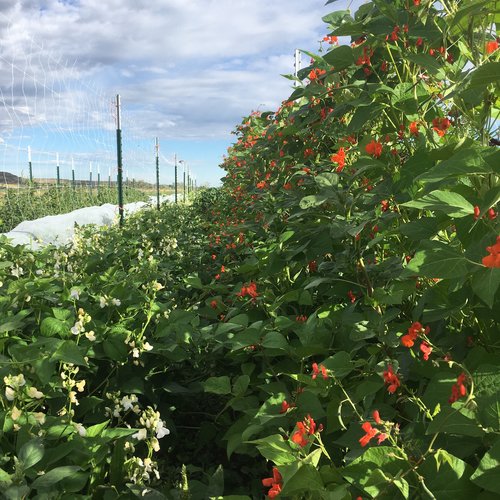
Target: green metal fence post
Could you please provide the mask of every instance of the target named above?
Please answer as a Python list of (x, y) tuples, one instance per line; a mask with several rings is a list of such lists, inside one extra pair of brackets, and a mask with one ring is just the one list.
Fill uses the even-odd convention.
[(75, 172), (74, 161), (73, 157), (71, 157), (72, 173), (72, 187), (74, 191), (75, 187)]
[(31, 148), (32, 147), (28, 146), (28, 158), (29, 174), (30, 184), (34, 183), (33, 182), (32, 163), (31, 152)]
[(123, 184), (122, 186), (123, 178), (122, 151), (121, 119), (120, 114), (120, 97), (119, 93), (116, 97), (117, 119), (117, 162), (117, 166), (118, 170), (117, 174), (118, 194), (119, 220), (120, 227), (121, 225), (122, 227), (124, 218), (123, 195)]
[(158, 211), (160, 208), (160, 187), (159, 166), (159, 140), (157, 136), (155, 139), (155, 144), (156, 166), (156, 184), (157, 206)]
[(98, 163), (97, 168), (97, 191), (99, 191), (100, 183), (100, 166)]
[(60, 172), (59, 159), (59, 155), (60, 154), (56, 153), (56, 167), (57, 185), (58, 189), (60, 186)]

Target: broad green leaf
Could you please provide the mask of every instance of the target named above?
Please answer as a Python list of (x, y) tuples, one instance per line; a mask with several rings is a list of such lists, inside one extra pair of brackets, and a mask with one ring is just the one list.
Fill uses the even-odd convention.
[(467, 463), (440, 448), (436, 453), (427, 458), (423, 464), (418, 468), (418, 472), (422, 477), (427, 489), (434, 495), (434, 498), (441, 500), (469, 500), (476, 497), (480, 490), (470, 480), (472, 469)]
[(72, 363), (76, 365), (87, 366), (87, 362), (84, 357), (86, 353), (86, 349), (79, 347), (76, 343), (71, 340), (67, 340), (62, 343), (53, 354), (50, 359), (53, 360), (57, 360), (61, 361), (65, 363)]
[(496, 83), (497, 87), (500, 81), (500, 62), (487, 62), (475, 70), (470, 74), (470, 82), (467, 89), (482, 87), (487, 85), (491, 83)]
[(318, 206), (324, 203), (328, 198), (327, 196), (323, 195), (309, 195), (302, 198), (299, 205), (301, 209), (306, 209)]
[(491, 309), (495, 301), (496, 293), (500, 285), (500, 268), (484, 268), (476, 272), (473, 276), (471, 284), (473, 292), (484, 301)]
[(285, 337), (279, 332), (272, 331), (267, 333), (264, 337), (262, 341), (262, 347), (270, 349), (279, 349), (283, 350), (288, 348), (288, 343)]
[(296, 459), (291, 449), (289, 442), (284, 440), (282, 436), (278, 434), (274, 434), (266, 437), (266, 438), (250, 441), (249, 443), (255, 444), (257, 448), (263, 457), (272, 462), (278, 466), (292, 463), (296, 461)]
[(489, 450), (485, 454), (481, 460), (477, 468), (472, 475), (470, 479), (477, 485), (486, 490), (496, 493), (500, 495), (500, 440), (497, 440)]
[(433, 241), (423, 241), (413, 258), (411, 259), (404, 272), (403, 276), (419, 275), (424, 277), (433, 278), (456, 278), (464, 276), (467, 271), (467, 261), (464, 256), (452, 247), (444, 243), (431, 240)]
[(346, 45), (341, 45), (326, 53), (323, 58), (327, 63), (333, 66), (333, 71), (340, 71), (354, 64), (354, 57), (353, 52), (351, 47)]
[(484, 432), (479, 426), (478, 422), (467, 417), (455, 409), (449, 406), (444, 406), (429, 424), (426, 431), (426, 434), (431, 435), (437, 433), (441, 433), (477, 437), (483, 436)]
[(294, 463), (296, 464), (285, 465), (280, 468), (280, 472), (283, 477), (283, 489), (280, 495), (286, 496), (302, 494), (306, 494), (309, 492), (323, 490), (323, 482), (320, 473), (314, 465), (307, 463)]
[(60, 466), (46, 472), (41, 476), (37, 477), (32, 484), (32, 488), (40, 492), (47, 490), (52, 490), (56, 484), (60, 482), (69, 476), (71, 476), (82, 469), (78, 466)]
[(326, 172), (327, 173), (318, 174), (320, 175), (316, 176), (315, 181), (317, 185), (323, 188), (331, 188), (337, 186), (338, 182), (338, 176), (336, 173)]
[(222, 395), (231, 394), (231, 387), (230, 378), (227, 376), (221, 376), (219, 377), (211, 377), (206, 380), (203, 385), (205, 392), (207, 392)]
[(70, 333), (70, 329), (66, 323), (58, 319), (51, 317), (47, 317), (42, 320), (40, 327), (40, 331), (41, 335), (47, 337), (51, 337), (57, 335), (63, 335), (68, 336)]
[(19, 452), (18, 458), (22, 464), (22, 467), (26, 470), (32, 467), (36, 464), (43, 458), (44, 454), (44, 446), (42, 440), (38, 438), (36, 438), (29, 441), (23, 445)]
[(405, 52), (405, 58), (421, 67), (422, 72), (427, 72), (431, 75), (438, 79), (442, 79), (446, 76), (443, 68), (441, 64), (433, 57), (427, 54), (423, 54), (421, 53), (417, 54)]
[(474, 210), (474, 206), (460, 194), (449, 191), (444, 191), (436, 190), (420, 198), (401, 204), (403, 206), (425, 210), (439, 211), (456, 218), (464, 217), (472, 215)]

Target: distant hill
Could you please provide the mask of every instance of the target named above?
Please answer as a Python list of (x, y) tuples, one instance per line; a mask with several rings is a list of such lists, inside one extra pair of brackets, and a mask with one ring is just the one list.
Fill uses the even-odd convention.
[(26, 182), (25, 179), (19, 177), (15, 175), (8, 172), (0, 172), (0, 185), (3, 184), (23, 184)]

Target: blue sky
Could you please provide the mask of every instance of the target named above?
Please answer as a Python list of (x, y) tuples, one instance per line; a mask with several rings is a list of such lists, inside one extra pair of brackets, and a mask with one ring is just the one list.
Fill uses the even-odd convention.
[(159, 136), (161, 156), (161, 182), (172, 182), (174, 154), (188, 163), (199, 184), (217, 185), (224, 173), (218, 166), (235, 137), (230, 133), (244, 116), (255, 110), (275, 110), (291, 91), (291, 82), (280, 75), (293, 73), (295, 48), (316, 52), (327, 28), (320, 18), (330, 12), (350, 7), (354, 12), (363, 0), (339, 0), (327, 6), (322, 0), (155, 0), (0, 0), (0, 169), (27, 176), (27, 147), (31, 147), (35, 177), (54, 176), (57, 153), (63, 177), (70, 177), (72, 163), (79, 178), (86, 178), (91, 162), (94, 174), (99, 166), (102, 176), (115, 175), (116, 155), (113, 102), (115, 94), (121, 94), (124, 166), (130, 177), (154, 180), (154, 138)]

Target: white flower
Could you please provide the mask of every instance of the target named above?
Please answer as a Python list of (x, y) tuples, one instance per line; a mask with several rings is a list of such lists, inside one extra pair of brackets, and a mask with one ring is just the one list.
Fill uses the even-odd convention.
[(143, 349), (146, 351), (151, 351), (153, 348), (153, 346), (148, 343), (150, 342), (145, 342), (143, 345)]
[(139, 358), (140, 352), (139, 354), (139, 350), (138, 348), (135, 348), (132, 350), (132, 354), (134, 358)]
[(79, 292), (77, 289), (72, 289), (70, 293), (70, 298), (72, 298), (76, 300), (79, 300), (80, 297)]
[(22, 413), (21, 409), (20, 411), (16, 406), (14, 406), (11, 411), (11, 417), (13, 421), (15, 421), (19, 419)]
[(44, 395), (41, 391), (39, 391), (34, 387), (30, 387), (27, 392), (29, 397), (37, 399), (41, 399)]
[(132, 435), (132, 438), (134, 438), (140, 441), (143, 440), (145, 440), (147, 437), (147, 429), (143, 428), (144, 429), (141, 429), (136, 433)]
[(81, 380), (77, 382), (76, 382), (75, 386), (76, 386), (78, 392), (83, 392), (86, 382), (85, 380)]
[(113, 298), (111, 301), (113, 305), (118, 306), (122, 305), (121, 304), (121, 303), (120, 299)]
[(34, 415), (33, 416), (39, 425), (43, 425), (44, 424), (46, 419), (46, 415), (42, 412), (36, 412), (32, 414)]
[(73, 424), (75, 427), (75, 428), (79, 434), (79, 435), (83, 437), (86, 436), (87, 432), (84, 426), (80, 423), (73, 422)]
[(135, 394), (131, 394), (129, 398), (129, 396), (123, 396), (120, 402), (122, 406), (125, 411), (134, 409), (133, 408), (133, 406), (138, 400), (137, 396)]
[(91, 330), (92, 331), (86, 332), (85, 333), (85, 337), (92, 342), (96, 340), (95, 332)]
[(15, 398), (16, 393), (15, 390), (8, 386), (5, 389), (5, 396), (8, 401), (13, 401)]
[(157, 452), (161, 449), (160, 448), (159, 442), (157, 438), (153, 437), (151, 440), (151, 444), (153, 448), (154, 451)]
[(24, 274), (23, 268), (19, 266), (15, 265), (17, 266), (11, 269), (11, 275), (12, 275), (19, 278), (20, 276)]
[(100, 307), (103, 308), (107, 305), (108, 305), (107, 300), (105, 297), (100, 297)]
[(159, 440), (165, 436), (170, 434), (170, 433), (169, 429), (164, 426), (165, 422), (163, 420), (159, 420), (156, 425), (155, 432), (156, 432), (156, 436)]

